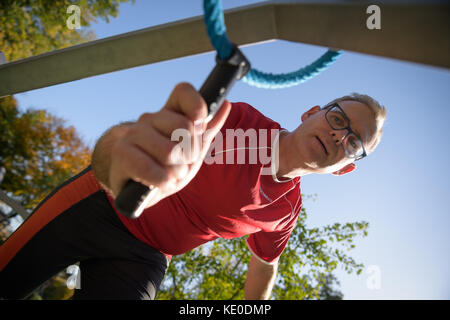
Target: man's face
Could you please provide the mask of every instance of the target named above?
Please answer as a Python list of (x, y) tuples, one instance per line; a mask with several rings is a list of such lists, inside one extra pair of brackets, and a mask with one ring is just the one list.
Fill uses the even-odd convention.
[[(311, 109), (302, 115), (302, 123), (294, 132), (294, 144), (292, 148), (293, 156), (291, 159), (296, 159), (302, 167), (306, 166), (311, 172), (320, 173), (330, 173), (338, 170), (355, 161), (347, 157), (342, 145), (342, 140), (349, 130), (336, 130), (332, 129), (325, 117), (326, 110), (320, 110), (320, 106), (316, 106)], [(376, 125), (373, 112), (367, 105), (354, 101), (341, 101), (338, 104), (350, 120), (350, 127), (361, 139), (366, 150), (368, 150), (375, 138), (376, 132)]]

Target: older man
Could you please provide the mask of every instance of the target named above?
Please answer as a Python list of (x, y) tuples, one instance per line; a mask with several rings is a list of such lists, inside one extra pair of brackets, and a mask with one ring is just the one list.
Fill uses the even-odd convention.
[[(81, 270), (81, 289), (76, 290), (74, 299), (154, 299), (165, 273), (171, 256), (181, 254), (209, 241), (222, 237), (228, 239), (248, 235), (247, 244), (252, 254), (245, 287), (245, 298), (250, 299), (269, 299), (277, 271), (277, 264), (297, 220), (301, 207), (300, 177), (313, 173), (341, 175), (356, 169), (355, 162), (371, 153), (380, 141), (386, 110), (370, 96), (355, 94), (337, 99), (322, 107), (314, 106), (301, 116), (301, 124), (291, 133), (246, 103), (224, 103), (211, 121), (207, 121), (207, 108), (200, 94), (188, 83), (177, 85), (163, 108), (155, 113), (142, 115), (137, 122), (118, 125), (107, 131), (97, 142), (92, 158), (92, 166), (63, 184), (41, 203), (30, 218), (16, 231), (0, 249), (0, 298), (21, 298), (51, 276), (67, 266), (79, 261)], [(129, 178), (157, 189), (147, 207), (139, 219), (130, 219), (117, 212), (114, 207), (114, 199)], [(180, 151), (180, 143), (173, 140), (173, 132), (183, 130), (192, 142), (200, 142), (188, 152)], [(253, 150), (259, 151), (255, 159)]]

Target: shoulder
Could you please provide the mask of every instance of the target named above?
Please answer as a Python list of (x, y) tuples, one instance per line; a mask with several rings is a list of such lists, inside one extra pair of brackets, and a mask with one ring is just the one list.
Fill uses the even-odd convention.
[(224, 128), (240, 128), (244, 129), (253, 128), (280, 128), (280, 125), (275, 121), (267, 117), (255, 108), (249, 104), (244, 102), (232, 102), (232, 108), (228, 117), (224, 125)]

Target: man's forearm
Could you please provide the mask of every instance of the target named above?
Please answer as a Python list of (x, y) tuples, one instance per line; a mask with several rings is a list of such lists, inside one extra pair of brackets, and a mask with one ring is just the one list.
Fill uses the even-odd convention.
[(133, 122), (126, 122), (111, 128), (103, 134), (96, 144), (92, 156), (92, 169), (96, 177), (105, 189), (109, 191), (110, 186), (109, 175), (110, 168), (111, 164), (111, 151), (113, 147), (115, 142), (125, 133), (128, 127)]
[(277, 274), (277, 264), (271, 265), (261, 265), (263, 264), (255, 259), (258, 259), (252, 256), (250, 263), (244, 290), (245, 299), (250, 300), (265, 300), (269, 299), (271, 294), (272, 290)]

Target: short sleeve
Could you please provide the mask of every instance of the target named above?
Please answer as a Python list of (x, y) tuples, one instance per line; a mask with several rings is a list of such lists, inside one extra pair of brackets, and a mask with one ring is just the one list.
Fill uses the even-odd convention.
[(269, 232), (265, 231), (261, 231), (251, 234), (247, 239), (247, 245), (252, 254), (259, 258), (263, 263), (272, 264), (276, 263), (284, 250), (287, 244), (291, 234), (296, 224), (298, 217), (298, 212), (283, 229), (275, 231)]

